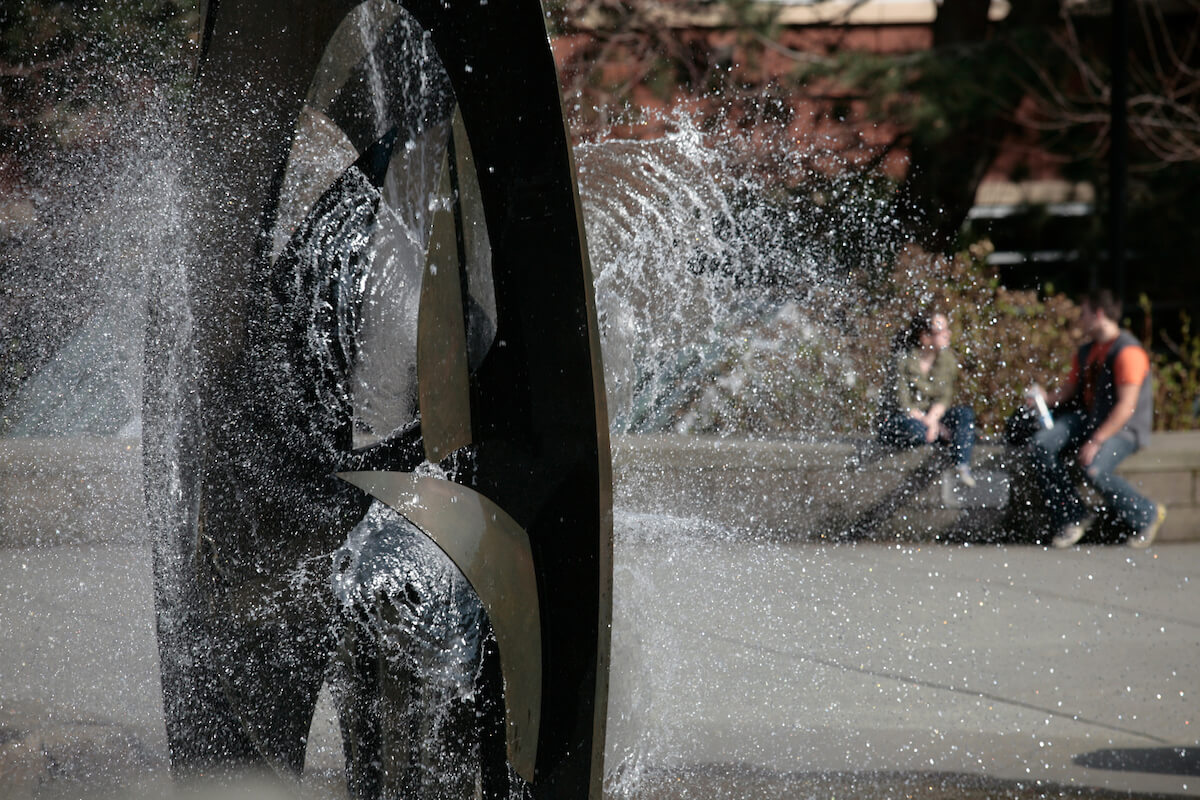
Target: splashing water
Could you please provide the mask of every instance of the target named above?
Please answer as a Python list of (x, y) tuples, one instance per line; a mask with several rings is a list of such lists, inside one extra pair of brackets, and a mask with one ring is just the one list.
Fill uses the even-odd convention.
[[(857, 316), (864, 301), (861, 277), (877, 267), (900, 239), (886, 203), (856, 189), (849, 178), (830, 180), (807, 164), (809, 152), (729, 135), (703, 135), (689, 119), (678, 115), (666, 137), (651, 141), (610, 140), (578, 147), (579, 176), (595, 282), (613, 433), (663, 431), (799, 436), (824, 434), (817, 419), (837, 418), (862, 396), (863, 387), (853, 355)], [(848, 250), (844, 243), (854, 240), (871, 244)]]
[[(814, 762), (857, 771), (919, 767), (944, 776), (926, 781), (882, 777), (785, 785), (778, 796), (885, 796), (888, 779), (904, 797), (939, 786), (943, 796), (989, 795), (989, 785), (961, 777), (994, 769), (989, 724), (1013, 738), (1050, 729), (1085, 744), (1094, 733), (1040, 696), (1006, 708), (989, 694), (1011, 677), (1001, 669), (1004, 632), (1025, 626), (1042, 609), (1037, 594), (1049, 581), (1041, 552), (1015, 553), (1009, 576), (982, 585), (977, 551), (759, 546), (713, 520), (712, 510), (698, 504), (676, 515), (618, 507), (616, 560), (608, 795), (617, 798), (693, 796), (750, 797), (756, 772), (727, 783), (702, 771), (666, 773), (675, 783), (655, 783), (666, 769), (725, 760), (773, 764), (782, 773)], [(869, 185), (832, 182), (808, 166), (815, 153), (780, 144), (706, 135), (680, 116), (666, 137), (650, 142), (611, 140), (577, 148), (580, 186), (592, 260), (614, 434), (667, 431), (820, 438), (830, 417), (850, 417), (873, 377), (853, 357), (863, 290), (856, 278), (901, 239), (894, 221)], [(139, 432), (146, 297), (174, 316), (161, 335), (187, 342), (192, 323), (179, 246), (188, 232), (187, 187), (168, 137), (160, 129), (129, 138), (118, 155), (89, 164), (92, 192), (80, 209), (58, 208), (48, 224), (25, 230), (21, 257), (42, 265), (47, 295), (60, 283), (62, 304), (93, 309), (86, 314), (47, 305), (41, 324), (47, 330), (71, 316), (74, 334), (46, 338), (55, 354), (3, 409), (6, 436), (71, 442), (83, 435), (124, 438)], [(28, 702), (36, 719), (46, 705), (134, 720), (146, 749), (162, 752), (161, 717), (145, 723), (145, 709), (160, 701), (156, 675), (111, 667), (157, 665), (147, 612), (151, 589), (140, 545), (61, 555), (51, 546), (3, 549), (6, 597), (18, 599), (5, 629), (39, 669), (46, 664), (79, 685), (51, 690), (24, 666), (6, 673), (4, 713)], [(141, 504), (141, 468), (171, 496), (181, 489), (170, 448), (186, 446), (175, 432), (161, 432), (162, 451), (113, 459), (123, 479), (98, 501), (106, 512)], [(66, 644), (44, 631), (65, 597), (71, 643), (102, 612), (120, 620), (116, 636), (97, 645), (91, 674), (72, 672)], [(1134, 645), (1112, 649), (1110, 663), (1145, 648), (1144, 613), (1094, 612), (1081, 601), (1078, 616), (1112, 643), (1143, 629)], [(1154, 578), (1114, 559), (1103, 566), (1149, 596)], [(159, 342), (152, 348), (174, 362), (159, 373), (178, 377), (189, 370), (186, 350)], [(1153, 678), (1163, 695), (1191, 692), (1194, 671)], [(464, 670), (473, 668), (479, 642), (467, 635), (452, 640)], [(1060, 679), (1031, 655), (1021, 669), (1052, 689)], [(969, 698), (960, 720), (945, 720), (940, 712), (951, 694)], [(161, 770), (163, 762), (130, 745), (136, 770)], [(121, 755), (84, 778), (119, 776)], [(363, 562), (362, 542), (352, 537), (345, 552), (351, 566)], [(190, 403), (186, 382), (179, 381), (164, 403)], [(457, 699), (468, 682), (458, 673), (441, 690)], [(1077, 655), (1058, 650), (1057, 674), (1069, 674)], [(1089, 585), (1081, 579), (1051, 599), (1059, 605)], [(346, 159), (334, 153), (321, 172), (339, 173)], [(66, 580), (68, 591), (21, 601)], [(1030, 774), (1061, 776), (1028, 757)], [(51, 562), (56, 557), (73, 565), (68, 581)], [(88, 725), (75, 724), (69, 735), (85, 741)], [(100, 485), (103, 473), (93, 468), (83, 479)], [(42, 738), (47, 753), (70, 747)], [(1052, 634), (1077, 637), (1077, 623)], [(40, 467), (53, 458), (42, 452), (31, 463)], [(1124, 733), (1099, 727), (1106, 740)], [(787, 718), (772, 728), (772, 710)], [(1017, 796), (999, 787), (990, 796)]]
[[(858, 309), (866, 302), (859, 278), (899, 241), (886, 207), (871, 197), (841, 197), (814, 211), (803, 189), (803, 157), (789, 152), (768, 154), (773, 174), (787, 173), (801, 188), (790, 193), (746, 165), (761, 143), (702, 134), (687, 118), (675, 117), (672, 131), (654, 141), (612, 140), (577, 147), (580, 186), (594, 275), (612, 432), (678, 431), (801, 436), (818, 432), (813, 411), (834, 416), (859, 399), (870, 378), (853, 359)], [(177, 246), (185, 230), (183, 188), (166, 139), (149, 141), (110, 172), (108, 207), (95, 213), (102, 225), (83, 220), (77, 237), (94, 243), (103, 304), (5, 410), (8, 435), (40, 435), (136, 433), (140, 424), (141, 339), (146, 288), (177, 313), (187, 314)], [(335, 147), (305, 171), (315, 174), (337, 173), (347, 158)], [(873, 252), (843, 252), (831, 232), (876, 242)]]
[[(51, 283), (60, 301), (70, 304), (69, 311), (57, 310), (51, 301), (5, 309), (20, 320), (8, 320), (7, 331), (19, 330), (22, 322), (30, 327), (25, 342), (30, 351), (53, 347), (53, 357), (32, 366), (34, 372), (9, 399), (0, 422), (0, 435), (28, 437), (75, 435), (136, 435), (140, 430), (143, 346), (148, 294), (161, 298), (162, 303), (186, 307), (186, 298), (174, 297), (173, 276), (181, 274), (181, 243), (186, 229), (178, 164), (171, 151), (171, 142), (162, 129), (148, 132), (117, 151), (115, 158), (98, 158), (87, 165), (88, 171), (103, 174), (85, 201), (69, 195), (62, 199), (75, 208), (52, 204), (22, 234), (15, 255), (32, 269), (14, 270), (13, 278), (26, 284)], [(71, 333), (62, 336), (63, 325), (75, 325)]]
[[(849, 403), (855, 384), (845, 382), (851, 368), (843, 347), (855, 331), (847, 322), (862, 297), (851, 276), (861, 266), (829, 242), (830, 227), (887, 227), (882, 208), (869, 198), (843, 197), (828, 201), (823, 220), (806, 213), (805, 203), (746, 166), (755, 154), (749, 141), (705, 136), (686, 118), (678, 118), (668, 136), (650, 143), (614, 140), (578, 148), (580, 186), (592, 260), (613, 433), (672, 430), (745, 434), (814, 435), (814, 395), (835, 408)], [(132, 435), (140, 429), (142, 360), (147, 302), (171, 323), (152, 328), (169, 341), (153, 342), (151, 350), (172, 362), (162, 373), (176, 391), (156, 394), (167, 404), (191, 403), (186, 375), (191, 314), (179, 244), (187, 236), (187, 186), (167, 139), (147, 139), (111, 171), (106, 210), (81, 224), (77, 240), (96, 246), (97, 258), (107, 264), (100, 295), (110, 298), (11, 406), (11, 436)], [(656, 705), (683, 665), (669, 660), (658, 664), (652, 680), (616, 683), (613, 700), (614, 728), (632, 737), (609, 765), (610, 779), (618, 796), (636, 792), (649, 769), (671, 762), (691, 717), (679, 713), (668, 726), (639, 730), (647, 710), (660, 719), (664, 711)], [(615, 659), (644, 648), (632, 619), (659, 593), (659, 579), (617, 552)], [(618, 508), (618, 545), (649, 536), (672, 545), (729, 533), (705, 520), (702, 509), (689, 521)], [(182, 482), (174, 450), (187, 445), (181, 431), (159, 431), (159, 448), (142, 454), (159, 496), (178, 496)], [(334, 147), (305, 168), (314, 175), (339, 174), (346, 166), (347, 153)], [(477, 663), (479, 643), (453, 634), (474, 624), (442, 626), (464, 654), (455, 661), (468, 671)], [(776, 149), (772, 171), (799, 180), (806, 170), (799, 155)], [(369, 558), (353, 535), (340, 555), (351, 571)], [(657, 645), (679, 653), (686, 651), (688, 634), (677, 630)], [(453, 695), (470, 681), (421, 673)], [(314, 337), (309, 345), (323, 352), (342, 345)], [(335, 578), (334, 589), (347, 608), (355, 603)], [(282, 224), (276, 230), (275, 250), (283, 250)], [(127, 470), (139, 475), (143, 464), (128, 462)], [(370, 587), (392, 594), (396, 586)], [(104, 413), (88, 413), (90, 403)]]

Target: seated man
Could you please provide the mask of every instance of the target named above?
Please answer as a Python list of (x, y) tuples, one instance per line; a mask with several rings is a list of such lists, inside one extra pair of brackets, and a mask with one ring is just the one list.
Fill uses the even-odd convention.
[(1056, 409), (1053, 426), (1039, 431), (1032, 439), (1033, 468), (1056, 534), (1051, 543), (1060, 549), (1074, 545), (1084, 536), (1091, 521), (1074, 484), (1066, 457), (1073, 455), (1084, 471), (1085, 478), (1102, 496), (1108, 508), (1135, 532), (1127, 542), (1132, 547), (1146, 547), (1153, 541), (1166, 515), (1166, 508), (1149, 500), (1113, 472), (1120, 462), (1148, 442), (1152, 426), (1153, 394), (1148, 355), (1130, 333), (1119, 328), (1120, 307), (1109, 290), (1096, 290), (1081, 298), (1081, 323), (1088, 340), (1076, 353), (1070, 374), (1061, 386), (1045, 395), (1048, 404)]

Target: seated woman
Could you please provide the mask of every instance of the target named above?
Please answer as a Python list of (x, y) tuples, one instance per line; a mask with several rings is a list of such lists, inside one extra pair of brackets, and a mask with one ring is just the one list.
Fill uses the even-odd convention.
[(942, 441), (953, 447), (959, 481), (969, 487), (976, 485), (970, 466), (975, 437), (974, 412), (968, 405), (952, 406), (959, 367), (956, 356), (950, 348), (950, 332), (946, 315), (939, 313), (914, 315), (907, 331), (898, 339), (890, 384), (885, 391), (883, 413), (878, 435), (881, 442), (890, 446), (908, 448)]

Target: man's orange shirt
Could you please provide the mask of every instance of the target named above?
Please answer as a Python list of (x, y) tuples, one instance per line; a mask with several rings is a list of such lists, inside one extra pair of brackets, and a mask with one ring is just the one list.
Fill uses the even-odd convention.
[[(1083, 369), (1081, 378), (1077, 354), (1074, 360), (1070, 377), (1081, 393), (1085, 408), (1092, 408), (1095, 391), (1104, 368), (1104, 363), (1115, 340), (1103, 343), (1097, 342), (1089, 350), (1086, 363)], [(1115, 384), (1119, 386), (1126, 385), (1140, 385), (1146, 378), (1149, 371), (1149, 358), (1145, 350), (1139, 346), (1127, 346), (1118, 354), (1113, 366)]]

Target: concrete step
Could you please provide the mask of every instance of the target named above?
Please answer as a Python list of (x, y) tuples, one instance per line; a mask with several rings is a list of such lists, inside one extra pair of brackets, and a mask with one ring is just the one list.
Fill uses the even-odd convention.
[(0, 440), (0, 546), (10, 547), (58, 544), (143, 541), (147, 529), (141, 467), (140, 439), (95, 436), (45, 439), (15, 438)]
[[(797, 538), (837, 537), (869, 521), (870, 511), (902, 488), (903, 481), (929, 459), (931, 448), (885, 452), (866, 440), (813, 441), (712, 438), (666, 434), (613, 436), (614, 488), (618, 509), (698, 518), (723, 527), (762, 536)], [(0, 546), (32, 546), (42, 543), (143, 542), (147, 529), (142, 491), (140, 441), (134, 438), (78, 437), (57, 439), (0, 439)], [(960, 485), (950, 469), (938, 467), (926, 485), (915, 490), (874, 528), (873, 537), (901, 539), (994, 537), (997, 522), (1014, 509), (1007, 508), (1012, 473), (1004, 446), (985, 442), (977, 446), (973, 469), (979, 483), (973, 490)], [(1156, 434), (1149, 447), (1126, 460), (1119, 471), (1143, 492), (1168, 506), (1168, 517), (1160, 536), (1162, 542), (1200, 540), (1200, 432)]]
[[(904, 451), (884, 450), (866, 440), (814, 441), (790, 440), (753, 441), (663, 434), (618, 436), (613, 439), (614, 480), (617, 506), (655, 513), (705, 517), (720, 525), (761, 535), (806, 538), (835, 537), (873, 525), (871, 537), (886, 539), (962, 538), (1036, 540), (1046, 532), (1032, 529), (1000, 530), (1008, 515), (1009, 488), (1014, 476), (1010, 450), (999, 443), (983, 442), (976, 447), (972, 468), (980, 482), (974, 490), (959, 485), (950, 469), (940, 469), (928, 484), (906, 495), (890, 510), (877, 508), (900, 491), (905, 480), (929, 459), (932, 447)], [(1197, 479), (1200, 474), (1200, 432), (1156, 434), (1148, 448), (1124, 461), (1119, 471), (1147, 495), (1168, 505), (1168, 517), (1160, 536), (1163, 541), (1200, 540), (1200, 509), (1197, 502)]]

